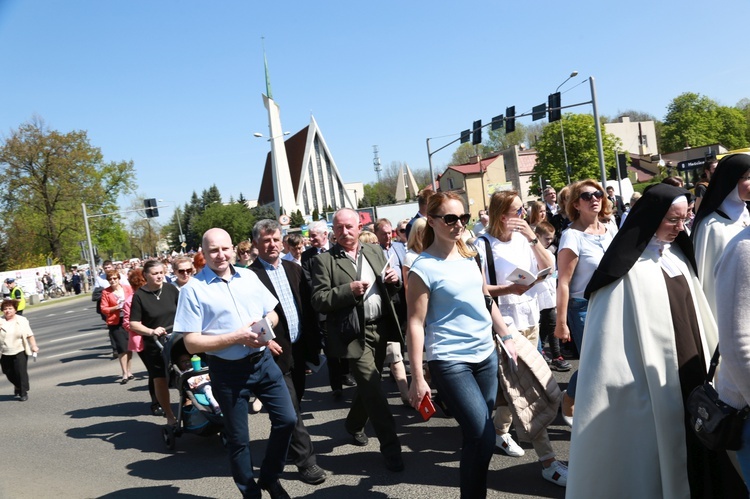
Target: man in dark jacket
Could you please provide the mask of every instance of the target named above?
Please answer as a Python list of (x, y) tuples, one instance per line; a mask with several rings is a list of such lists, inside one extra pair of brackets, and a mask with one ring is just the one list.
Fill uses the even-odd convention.
[(312, 307), (327, 316), (327, 341), (331, 353), (349, 360), (350, 369), (357, 383), (357, 393), (346, 421), (346, 430), (352, 435), (354, 445), (365, 446), (368, 440), (363, 430), (368, 419), (372, 421), (388, 471), (404, 470), (400, 444), (386, 396), (381, 384), (381, 369), (384, 364), (387, 341), (404, 341), (391, 299), (402, 286), (394, 269), (388, 267), (382, 250), (375, 245), (360, 244), (358, 238), (362, 227), (357, 212), (350, 209), (341, 209), (334, 215), (334, 232), (337, 243), (331, 250), (318, 256), (313, 260), (312, 277), (313, 286)]
[(311, 484), (321, 484), (326, 478), (326, 472), (317, 465), (312, 443), (300, 413), (300, 403), (304, 390), (306, 361), (309, 357), (308, 340), (313, 349), (319, 344), (319, 340), (309, 338), (309, 330), (305, 325), (304, 303), (309, 303), (309, 289), (303, 279), (301, 267), (294, 263), (280, 258), (281, 242), (281, 232), (278, 222), (269, 219), (257, 222), (253, 229), (253, 244), (258, 250), (258, 257), (249, 267), (258, 277), (261, 282), (279, 301), (274, 310), (279, 317), (279, 321), (274, 331), (276, 336), (268, 345), (283, 375), (297, 415), (297, 422), (291, 438), (289, 457), (298, 468), (302, 480)]

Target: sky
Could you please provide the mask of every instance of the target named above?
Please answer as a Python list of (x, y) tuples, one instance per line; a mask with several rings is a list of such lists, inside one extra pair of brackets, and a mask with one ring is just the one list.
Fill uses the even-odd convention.
[[(60, 133), (86, 129), (91, 145), (101, 148), (105, 161), (133, 161), (137, 175), (137, 195), (165, 200), (161, 205), (182, 204), (215, 183), (225, 202), (240, 195), (256, 200), (269, 143), (252, 133), (268, 134), (268, 120), (261, 96), (266, 90), (263, 55), (265, 46), (273, 98), (280, 105), (282, 127), (293, 134), (308, 125), (313, 114), (345, 182), (374, 182), (373, 145), (378, 145), (382, 166), (404, 161), (413, 169), (428, 168), (427, 137), (433, 151), (452, 141), (475, 120), (487, 122), (513, 104), (518, 115), (543, 102), (574, 70), (580, 73), (562, 87), (562, 105), (591, 101), (589, 77), (594, 76), (599, 114), (611, 116), (630, 108), (663, 118), (671, 100), (685, 92), (696, 92), (729, 107), (750, 96), (750, 66), (741, 47), (748, 47), (747, 35), (731, 20), (750, 18), (750, 1), (733, 0), (708, 3), (691, 0), (609, 2), (595, 1), (472, 1), (287, 1), (283, 2), (168, 0), (0, 0), (0, 138), (37, 116)], [(456, 146), (450, 146), (432, 156), (436, 174), (443, 170)], [(160, 221), (167, 224), (172, 209), (162, 208)], [(590, 104), (569, 111), (591, 113)]]

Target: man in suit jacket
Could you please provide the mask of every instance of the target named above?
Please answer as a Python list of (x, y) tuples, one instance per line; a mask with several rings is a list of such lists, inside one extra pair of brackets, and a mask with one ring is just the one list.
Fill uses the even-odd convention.
[[(304, 482), (312, 484), (322, 483), (327, 475), (317, 464), (311, 440), (300, 415), (300, 403), (304, 390), (306, 361), (309, 357), (308, 353), (320, 342), (312, 337), (318, 333), (306, 327), (305, 320), (305, 303), (309, 303), (309, 288), (303, 278), (301, 267), (296, 263), (281, 259), (281, 233), (278, 221), (265, 219), (256, 223), (253, 229), (253, 242), (258, 251), (258, 256), (249, 268), (256, 274), (261, 282), (277, 299), (278, 303), (274, 310), (279, 319), (274, 331), (276, 336), (268, 345), (283, 375), (297, 415), (297, 422), (291, 439), (289, 456), (297, 467)], [(317, 350), (314, 351), (317, 361)]]
[(625, 206), (621, 196), (619, 195), (615, 195), (613, 186), (608, 186), (606, 189), (608, 198), (613, 207), (612, 211), (615, 216), (617, 227), (620, 225), (621, 217), (625, 210)]
[[(303, 273), (308, 285), (312, 288), (312, 260), (319, 254), (329, 250), (328, 229), (328, 223), (324, 220), (319, 220), (309, 225), (309, 231), (311, 247), (303, 252), (301, 258)], [(326, 356), (329, 382), (334, 398), (339, 399), (343, 393), (343, 386), (354, 386), (355, 382), (351, 375), (347, 361), (331, 354), (325, 342), (324, 349)], [(326, 336), (325, 322), (326, 318), (325, 314), (318, 314), (318, 326), (319, 336), (324, 343)]]
[(337, 243), (329, 252), (319, 255), (313, 260), (312, 275), (313, 288), (312, 307), (327, 316), (328, 347), (334, 355), (347, 358), (358, 389), (346, 422), (346, 429), (353, 437), (355, 445), (367, 445), (364, 428), (369, 416), (380, 443), (380, 449), (385, 458), (387, 470), (402, 471), (404, 467), (401, 455), (401, 448), (385, 393), (381, 384), (381, 373), (388, 341), (404, 341), (391, 299), (402, 286), (395, 271), (390, 267), (385, 270), (386, 262), (382, 249), (378, 245), (360, 244), (358, 238), (362, 227), (357, 212), (350, 209), (341, 209), (334, 214), (333, 225)]

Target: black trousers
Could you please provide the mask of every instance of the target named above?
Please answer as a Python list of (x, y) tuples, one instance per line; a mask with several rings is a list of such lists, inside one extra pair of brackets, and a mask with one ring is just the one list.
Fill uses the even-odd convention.
[(28, 365), (28, 357), (25, 352), (21, 352), (15, 355), (3, 355), (0, 358), (0, 364), (3, 373), (14, 386), (15, 392), (21, 396), (25, 396), (29, 390), (29, 380), (27, 367)]
[[(316, 458), (310, 436), (305, 426), (301, 415), (298, 396), (295, 392), (294, 380), (291, 373), (286, 373), (283, 377), (292, 400), (297, 419), (291, 438), (288, 455), (299, 469), (303, 469), (316, 464)], [(302, 370), (304, 374), (304, 366)]]

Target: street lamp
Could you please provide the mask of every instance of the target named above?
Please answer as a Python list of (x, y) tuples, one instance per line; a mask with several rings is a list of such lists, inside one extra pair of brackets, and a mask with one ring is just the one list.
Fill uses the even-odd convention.
[(268, 141), (284, 136), (290, 135), (290, 131), (286, 131), (288, 132), (285, 132), (281, 135), (273, 137), (268, 138), (262, 134), (263, 133), (257, 132), (253, 133), (253, 136), (259, 138), (267, 138)]
[(179, 207), (176, 202), (172, 201), (166, 201), (158, 198), (158, 202), (160, 203), (164, 202), (171, 203), (174, 205), (178, 223), (179, 231), (179, 239), (181, 244), (181, 248), (180, 252), (184, 254), (184, 248), (186, 244), (185, 236), (184, 236), (181, 224), (179, 213)]
[[(563, 121), (562, 116), (560, 120), (561, 130), (561, 135), (564, 154), (565, 168), (566, 166), (567, 183), (569, 184), (571, 183), (570, 174), (570, 168), (568, 162), (565, 140), (564, 135)], [(556, 88), (555, 93), (557, 93), (562, 86), (568, 81), (578, 75), (578, 71), (573, 71), (567, 79), (565, 80)]]

